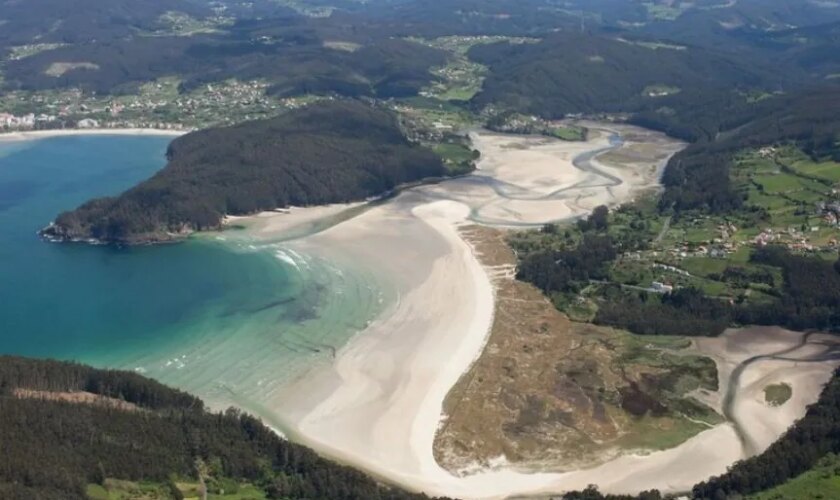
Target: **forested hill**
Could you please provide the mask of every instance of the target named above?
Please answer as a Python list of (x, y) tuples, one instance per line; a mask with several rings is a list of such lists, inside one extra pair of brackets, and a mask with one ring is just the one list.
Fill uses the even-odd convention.
[(715, 127), (717, 133), (714, 139), (700, 141), (675, 155), (669, 162), (663, 176), (663, 183), (666, 189), (660, 203), (663, 209), (673, 209), (679, 212), (698, 209), (722, 213), (741, 207), (743, 194), (733, 191), (730, 181), (730, 168), (734, 154), (741, 149), (791, 142), (796, 143), (813, 157), (825, 157), (840, 161), (840, 87), (829, 86), (824, 88), (807, 89), (799, 92), (767, 99), (753, 105), (730, 109), (730, 114)]
[(253, 417), (232, 410), (219, 414), (207, 413), (199, 399), (130, 372), (98, 370), (76, 364), (0, 356), (0, 498), (7, 500), (70, 500), (90, 498), (91, 493), (114, 494), (111, 498), (182, 498), (191, 490), (197, 498), (203, 483), (210, 494), (248, 489), (252, 495), (224, 497), (229, 498), (410, 500), (427, 498), (384, 487), (362, 473), (320, 458), (310, 449), (283, 440)]
[(274, 119), (250, 122), (231, 127), (208, 129), (186, 135), (173, 141), (168, 150), (169, 164), (155, 176), (117, 197), (91, 200), (74, 211), (61, 214), (52, 226), (44, 230), (46, 236), (63, 240), (94, 240), (127, 244), (166, 241), (192, 231), (218, 228), (224, 215), (240, 215), (292, 205), (301, 206), (356, 201), (384, 193), (403, 183), (444, 175), (446, 171), (439, 157), (427, 149), (410, 143), (403, 135), (393, 113), (361, 103), (335, 101), (315, 104), (284, 114)]
[(345, 96), (368, 96), (387, 97), (413, 95), (421, 88), (434, 80), (428, 68), (445, 64), (446, 56), (441, 51), (405, 40), (387, 39), (348, 41), (348, 51), (326, 48), (320, 34), (293, 21), (274, 21), (265, 27), (258, 23), (241, 23), (231, 28), (228, 35), (150, 36), (63, 46), (5, 63), (3, 87), (7, 90), (42, 90), (76, 88), (102, 94), (134, 93), (141, 84), (165, 77), (176, 76), (181, 80), (180, 91), (190, 91), (204, 84), (236, 79), (241, 81), (263, 80), (270, 84), (267, 93), (279, 96), (296, 96), (304, 94), (337, 94)]
[(698, 47), (566, 32), (549, 37), (536, 44), (519, 44), (499, 43), (473, 47), (468, 54), (471, 59), (490, 67), (490, 73), (474, 102), (478, 107), (493, 106), (553, 118), (573, 113), (636, 112), (648, 109), (661, 110), (667, 115), (680, 106), (693, 105), (704, 96), (712, 96), (719, 101), (719, 94), (778, 85), (779, 81), (771, 69)]
[(0, 0), (0, 47), (33, 43), (73, 43), (92, 40), (104, 41), (129, 36), (141, 30), (152, 30), (165, 26), (161, 18), (169, 12), (200, 19), (213, 15), (208, 3), (188, 0), (110, 0), (106, 2), (101, 0)]

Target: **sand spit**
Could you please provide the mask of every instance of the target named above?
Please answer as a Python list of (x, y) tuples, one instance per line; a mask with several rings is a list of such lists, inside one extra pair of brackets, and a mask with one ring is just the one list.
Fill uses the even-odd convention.
[[(338, 351), (335, 358), (262, 400), (259, 408), (246, 408), (275, 423), (288, 435), (330, 457), (361, 468), (388, 481), (429, 494), (468, 498), (502, 498), (514, 495), (533, 495), (582, 488), (594, 483), (607, 492), (628, 493), (656, 487), (667, 492), (685, 491), (697, 482), (725, 471), (727, 466), (745, 455), (735, 426), (723, 424), (699, 434), (674, 449), (641, 455), (626, 455), (592, 469), (563, 473), (524, 473), (507, 466), (503, 461), (465, 477), (454, 476), (438, 465), (432, 451), (446, 395), (479, 356), (487, 340), (494, 313), (494, 290), (487, 269), (483, 269), (469, 244), (459, 235), (459, 228), (474, 221), (505, 227), (529, 226), (586, 215), (593, 206), (623, 202), (656, 185), (663, 164), (682, 145), (637, 128), (612, 124), (594, 128), (593, 138), (587, 143), (565, 143), (544, 138), (503, 136), (480, 132), (472, 137), (483, 154), (479, 172), (471, 176), (408, 190), (389, 201), (370, 207), (337, 224), (328, 224), (314, 234), (283, 243), (296, 251), (346, 261), (365, 267), (395, 288), (398, 296), (383, 314)], [(283, 232), (318, 221), (307, 209), (287, 214), (267, 214), (252, 220), (260, 230), (248, 231), (253, 239), (289, 241)], [(816, 395), (796, 379), (792, 380), (795, 396), (776, 423), (791, 422)], [(742, 346), (739, 342), (729, 345), (698, 345), (700, 352), (717, 352), (722, 367), (739, 362), (728, 352)], [(830, 369), (826, 364), (808, 379), (817, 386)], [(627, 138), (624, 143), (608, 138), (617, 131)], [(271, 218), (285, 219), (272, 228)], [(328, 209), (326, 217), (336, 216), (336, 209)], [(777, 433), (775, 424), (765, 434)]]
[(366, 207), (366, 203), (359, 202), (309, 207), (292, 207), (257, 214), (253, 216), (226, 216), (222, 224), (229, 228), (242, 228), (247, 229), (247, 237), (254, 237), (271, 240), (275, 242), (293, 240), (317, 233), (360, 214)]

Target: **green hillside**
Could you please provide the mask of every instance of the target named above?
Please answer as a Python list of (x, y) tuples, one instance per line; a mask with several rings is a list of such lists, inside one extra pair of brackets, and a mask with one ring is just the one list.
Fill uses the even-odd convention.
[(315, 104), (268, 120), (249, 122), (232, 127), (207, 129), (178, 138), (169, 146), (169, 164), (155, 176), (117, 197), (92, 200), (73, 211), (61, 214), (43, 233), (49, 237), (64, 240), (97, 240), (116, 243), (143, 243), (176, 239), (191, 231), (219, 228), (223, 215), (240, 215), (292, 205), (301, 206), (356, 201), (384, 193), (404, 183), (448, 173), (439, 157), (430, 150), (407, 142), (391, 113), (360, 102), (335, 101)]
[(0, 469), (0, 498), (7, 500), (53, 500), (141, 498), (156, 499), (200, 498), (203, 489), (209, 498), (230, 500), (261, 499), (324, 499), (406, 500), (427, 498), (384, 487), (362, 473), (318, 457), (312, 450), (282, 439), (256, 419), (232, 409), (220, 414), (207, 412), (199, 399), (131, 372), (99, 370), (71, 363), (0, 356)]

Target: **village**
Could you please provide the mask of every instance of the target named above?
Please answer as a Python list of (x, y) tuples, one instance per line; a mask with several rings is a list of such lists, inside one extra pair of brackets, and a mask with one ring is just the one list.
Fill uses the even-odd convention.
[(164, 78), (140, 86), (135, 94), (111, 96), (100, 96), (78, 90), (29, 92), (25, 91), (9, 92), (0, 98), (0, 130), (5, 132), (70, 128), (88, 129), (95, 128), (148, 128), (170, 130), (193, 129), (232, 124), (271, 116), (283, 110), (296, 108), (318, 98), (307, 96), (288, 98), (274, 98), (266, 93), (267, 83), (259, 81), (240, 82), (235, 80), (203, 85), (185, 93), (179, 92), (181, 81), (174, 78)]

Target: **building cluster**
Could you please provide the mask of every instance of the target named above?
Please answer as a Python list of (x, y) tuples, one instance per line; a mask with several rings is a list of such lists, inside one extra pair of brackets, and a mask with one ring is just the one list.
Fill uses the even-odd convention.
[(445, 123), (441, 117), (434, 117), (428, 116), (420, 110), (407, 105), (395, 104), (391, 108), (398, 113), (399, 117), (400, 126), (409, 141), (417, 143), (428, 142), (441, 142), (447, 134), (451, 132), (454, 128), (453, 124)]
[(817, 214), (821, 215), (823, 219), (828, 225), (840, 227), (840, 202), (836, 201), (830, 202), (821, 202), (817, 203), (816, 210)]
[[(798, 230), (792, 226), (786, 229), (776, 230), (771, 228), (765, 229), (753, 239), (753, 243), (759, 246), (765, 246), (772, 243), (781, 244), (794, 251), (813, 251), (817, 249), (810, 241), (803, 231)], [(810, 232), (817, 232), (819, 227), (810, 227)]]
[(13, 114), (0, 112), (0, 129), (7, 130), (31, 130), (39, 127), (40, 125), (55, 122), (58, 118), (54, 115), (29, 113), (19, 116)]
[(668, 283), (661, 282), (657, 281), (652, 281), (650, 289), (656, 293), (660, 293), (665, 294), (670, 293), (674, 290), (674, 286)]
[[(152, 128), (171, 129), (196, 128), (240, 122), (251, 119), (263, 118), (283, 109), (293, 109), (312, 100), (305, 98), (279, 99), (266, 95), (267, 83), (258, 81), (241, 82), (229, 81), (202, 86), (186, 94), (178, 92), (179, 81), (162, 80), (144, 85), (138, 94), (118, 97), (87, 94), (78, 89), (55, 92), (10, 92), (0, 104), (0, 131), (9, 131), (71, 127), (90, 128)], [(11, 109), (17, 110), (13, 115)]]

